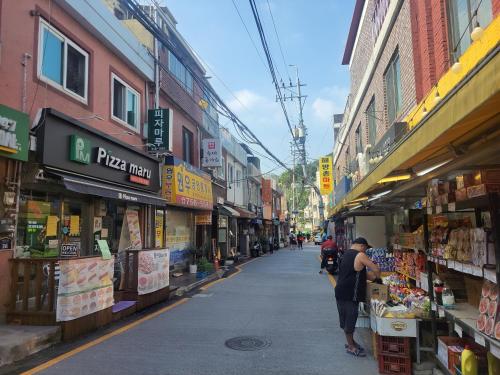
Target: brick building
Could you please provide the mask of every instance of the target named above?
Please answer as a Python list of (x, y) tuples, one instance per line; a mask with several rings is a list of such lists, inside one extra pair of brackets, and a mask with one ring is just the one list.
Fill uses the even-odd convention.
[(356, 2), (342, 63), (350, 66), (351, 88), (342, 122), (334, 147), (334, 170), (337, 187), (336, 203), (371, 172), (409, 131), (408, 116), (415, 109), (417, 104), (432, 94), (439, 97), (438, 81), (458, 60), (471, 44), (470, 34), (476, 25), (488, 26), (497, 15), (500, 7), (496, 0), (454, 2), (443, 0), (365, 0), (360, 0)]

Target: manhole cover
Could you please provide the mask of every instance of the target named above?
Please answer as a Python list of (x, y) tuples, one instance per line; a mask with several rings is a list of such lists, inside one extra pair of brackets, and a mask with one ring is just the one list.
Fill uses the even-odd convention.
[(255, 351), (267, 348), (271, 345), (271, 341), (267, 339), (262, 337), (250, 336), (242, 336), (240, 337), (236, 337), (228, 340), (224, 343), (229, 348), (234, 350), (245, 351)]

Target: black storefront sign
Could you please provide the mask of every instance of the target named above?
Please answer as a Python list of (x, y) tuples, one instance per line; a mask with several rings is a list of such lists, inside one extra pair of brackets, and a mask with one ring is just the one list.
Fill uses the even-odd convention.
[(164, 151), (169, 150), (170, 145), (170, 141), (172, 118), (172, 114), (170, 109), (153, 109), (148, 111), (148, 149), (151, 151)]
[[(109, 136), (72, 119), (67, 116), (52, 109), (44, 109), (43, 120), (35, 130), (37, 138), (37, 159), (45, 166), (62, 173), (67, 172), (81, 176), (86, 176), (101, 183), (109, 183), (120, 186), (132, 188), (147, 192), (158, 193), (160, 188), (159, 161), (153, 157), (140, 152), (121, 142), (113, 139)], [(90, 158), (89, 164), (81, 162)]]

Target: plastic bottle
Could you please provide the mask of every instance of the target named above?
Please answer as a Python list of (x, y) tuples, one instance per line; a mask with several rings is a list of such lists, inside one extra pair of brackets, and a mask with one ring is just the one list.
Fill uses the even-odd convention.
[(476, 357), (473, 351), (471, 351), (469, 346), (467, 344), (461, 355), (461, 367), (462, 375), (478, 375), (478, 362)]
[(455, 300), (454, 295), (451, 289), (446, 286), (446, 283), (442, 291), (442, 299), (443, 305), (445, 308), (452, 309), (455, 307)]
[(495, 375), (500, 374), (500, 360), (494, 356), (494, 355), (489, 352), (487, 353), (488, 369), (488, 374), (491, 375)]

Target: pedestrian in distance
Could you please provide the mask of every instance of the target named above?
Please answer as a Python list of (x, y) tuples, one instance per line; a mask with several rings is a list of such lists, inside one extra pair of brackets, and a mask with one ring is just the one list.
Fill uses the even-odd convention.
[(294, 233), (292, 233), (294, 232), (290, 233), (289, 238), (290, 246), (291, 250), (295, 250), (296, 248), (297, 243), (296, 240)]
[(327, 265), (327, 260), (329, 253), (333, 253), (334, 258), (337, 257), (337, 245), (332, 236), (330, 234), (322, 244), (320, 250), (322, 259), (319, 273), (322, 274)]
[(303, 246), (302, 246), (304, 239), (304, 235), (303, 237), (302, 233), (299, 233), (298, 238), (297, 236), (298, 247), (299, 249), (303, 249)]
[[(374, 280), (380, 279), (380, 270), (378, 266), (372, 262), (366, 254), (366, 250), (371, 247), (365, 238), (359, 237), (353, 241), (350, 249), (345, 252), (339, 266), (339, 270), (335, 292), (339, 317), (340, 326), (344, 331), (347, 343), (345, 346), (348, 354), (362, 357), (366, 356), (365, 350), (354, 340), (354, 332), (358, 314), (359, 302), (364, 302), (366, 297), (366, 285), (367, 279)], [(371, 271), (367, 273), (367, 266)]]
[(273, 236), (269, 236), (269, 245), (270, 253), (272, 254), (274, 251), (274, 243)]

